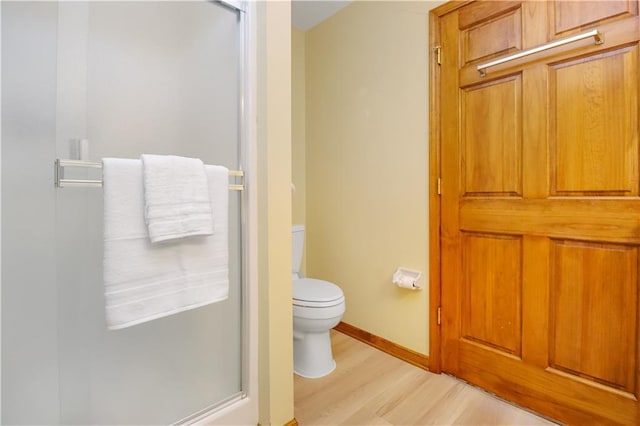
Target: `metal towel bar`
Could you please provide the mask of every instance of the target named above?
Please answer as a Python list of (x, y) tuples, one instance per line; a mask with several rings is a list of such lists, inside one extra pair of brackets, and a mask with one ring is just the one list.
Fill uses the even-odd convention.
[[(55, 186), (60, 188), (65, 187), (102, 187), (102, 179), (71, 179), (65, 178), (65, 167), (72, 167), (90, 169), (102, 169), (102, 162), (96, 162), (75, 160), (59, 159), (55, 159)], [(229, 170), (229, 176), (243, 178), (245, 173), (241, 170)], [(244, 190), (244, 185), (235, 183), (233, 184), (229, 184), (229, 190), (240, 191)]]
[(594, 43), (597, 45), (602, 44), (604, 40), (603, 34), (598, 31), (598, 29), (594, 29), (589, 31), (542, 45), (498, 59), (478, 65), (477, 69), (481, 77), (485, 77), (487, 68), (514, 60), (556, 47), (591, 37), (594, 37)]

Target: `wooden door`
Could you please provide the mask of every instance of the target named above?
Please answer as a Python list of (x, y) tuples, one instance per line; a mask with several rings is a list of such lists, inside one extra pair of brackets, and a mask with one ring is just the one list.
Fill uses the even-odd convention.
[[(639, 36), (638, 3), (634, 1), (581, 2), (577, 1), (479, 1), (458, 5), (445, 5), (435, 33), (442, 50), (439, 71), (441, 210), (440, 229), (442, 329), (442, 370), (557, 420), (577, 424), (609, 423), (639, 424), (639, 271), (640, 224), (638, 104), (639, 100)], [(605, 40), (598, 45), (592, 36), (488, 68), (483, 78), (476, 68), (479, 64), (598, 28)]]

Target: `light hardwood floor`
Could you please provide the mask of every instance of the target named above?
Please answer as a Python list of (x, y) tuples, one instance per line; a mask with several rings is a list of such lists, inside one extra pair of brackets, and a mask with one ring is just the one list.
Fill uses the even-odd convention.
[(295, 417), (300, 425), (511, 425), (554, 425), (548, 421), (496, 398), (487, 393), (449, 376), (433, 374), (413, 366), (341, 333), (332, 330), (333, 349), (337, 367), (333, 373), (321, 379), (306, 379), (295, 375), (294, 381), (295, 401)]

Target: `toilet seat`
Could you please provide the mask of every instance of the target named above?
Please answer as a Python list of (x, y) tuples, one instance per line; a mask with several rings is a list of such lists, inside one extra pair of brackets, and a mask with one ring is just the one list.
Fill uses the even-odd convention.
[(344, 295), (341, 289), (336, 285), (326, 281), (310, 278), (301, 278), (293, 281), (293, 306), (321, 308), (335, 306), (344, 303)]

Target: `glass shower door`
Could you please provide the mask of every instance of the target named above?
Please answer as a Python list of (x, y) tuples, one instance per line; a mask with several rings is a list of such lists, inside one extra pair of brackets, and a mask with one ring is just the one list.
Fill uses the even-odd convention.
[[(53, 159), (74, 157), (96, 162), (105, 157), (138, 158), (143, 153), (169, 154), (200, 158), (207, 164), (220, 164), (232, 169), (241, 169), (240, 146), (240, 12), (214, 2), (76, 2), (3, 4), (3, 92), (6, 84), (27, 86), (37, 80), (47, 89), (47, 103), (22, 111), (24, 122), (10, 122), (16, 131), (5, 136), (5, 102), (3, 98), (2, 196), (3, 228), (28, 228), (19, 211), (38, 209), (46, 245), (37, 249), (38, 239), (25, 243), (18, 232), (3, 232), (3, 367), (24, 369), (3, 377), (3, 423), (120, 424), (165, 424), (176, 422), (242, 392), (242, 326), (241, 191), (229, 192), (229, 299), (113, 332), (106, 328), (102, 276), (102, 188), (53, 188)], [(35, 345), (11, 340), (12, 330), (31, 320), (45, 324), (47, 345), (38, 348), (47, 364), (47, 376), (30, 377), (28, 363), (20, 358)], [(33, 49), (43, 49), (40, 70), (28, 69), (29, 82), (17, 73), (5, 80), (4, 65), (7, 61), (20, 61), (21, 39)], [(24, 171), (11, 165), (24, 160), (27, 152), (49, 168), (43, 177), (16, 191), (7, 186), (19, 184)], [(37, 302), (42, 309), (4, 307), (27, 302), (29, 287), (46, 289), (47, 297)], [(43, 120), (49, 120), (38, 141), (21, 139), (20, 128)], [(28, 271), (30, 253), (41, 252), (47, 277)], [(37, 380), (49, 391), (21, 403), (32, 386), (24, 381)], [(47, 417), (29, 412), (28, 407), (44, 406)], [(16, 49), (4, 54), (7, 36)], [(47, 38), (31, 32), (48, 30)], [(8, 104), (9, 113), (19, 108)]]

